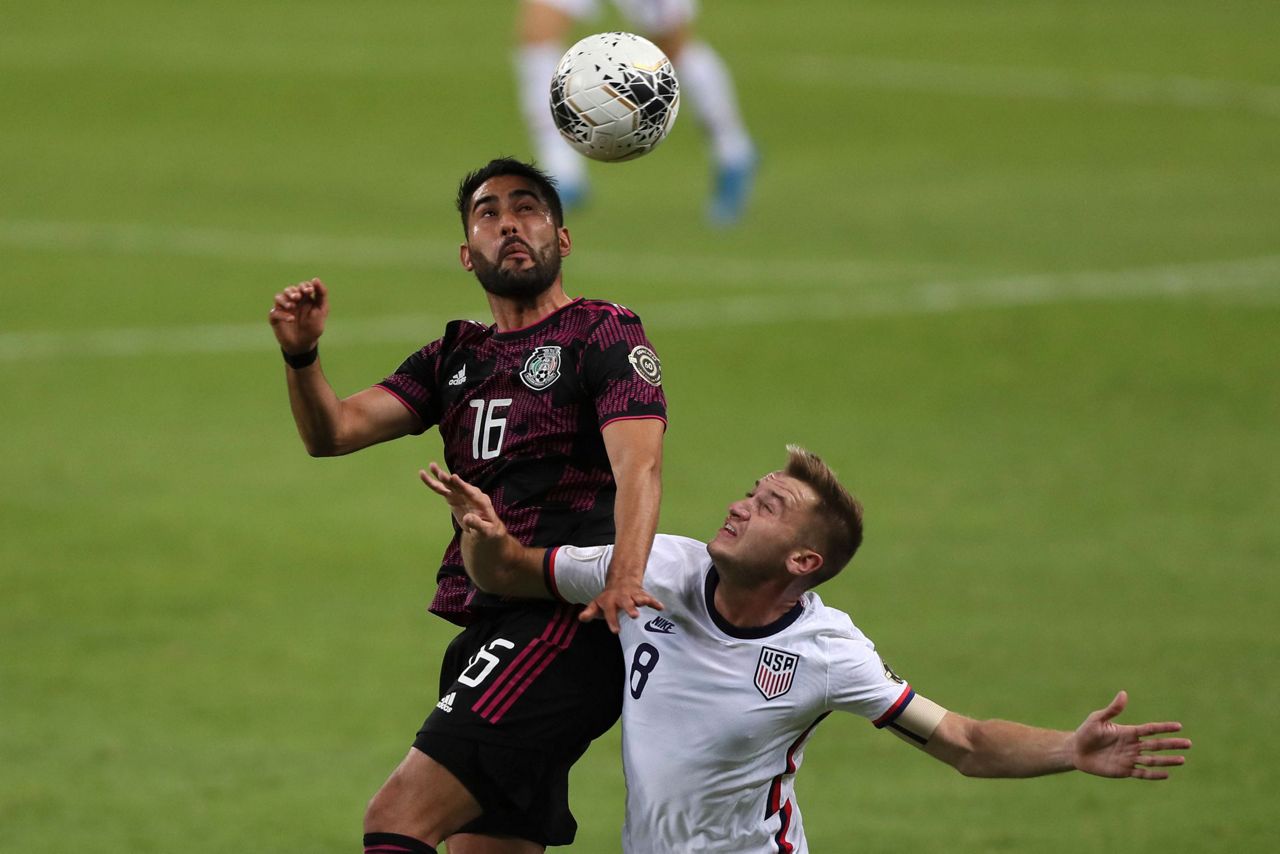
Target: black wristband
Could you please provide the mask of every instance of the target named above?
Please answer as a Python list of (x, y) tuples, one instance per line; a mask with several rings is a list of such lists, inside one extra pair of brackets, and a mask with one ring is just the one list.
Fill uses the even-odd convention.
[(312, 349), (302, 354), (292, 355), (286, 352), (282, 348), (282, 353), (285, 363), (291, 368), (296, 370), (307, 367), (314, 363), (318, 357), (318, 346), (314, 346)]

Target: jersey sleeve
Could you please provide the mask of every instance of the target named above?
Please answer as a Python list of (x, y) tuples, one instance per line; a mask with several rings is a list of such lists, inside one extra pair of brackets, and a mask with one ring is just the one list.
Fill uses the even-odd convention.
[(598, 424), (602, 428), (611, 421), (632, 418), (654, 418), (666, 422), (666, 403), (662, 385), (661, 365), (657, 355), (647, 338), (639, 317), (628, 309), (610, 305), (605, 317), (590, 334), (583, 356), (582, 377), (587, 392), (594, 399)]
[(419, 434), (439, 422), (439, 374), (442, 357), (442, 340), (437, 340), (407, 357), (395, 372), (376, 385), (393, 395), (407, 408), (418, 416), (420, 424), (413, 434)]
[(853, 634), (832, 636), (829, 644), (828, 703), (831, 708), (849, 712), (868, 719), (878, 728), (892, 724), (915, 696), (911, 687), (897, 676), (881, 659), (870, 640), (855, 631)]
[(548, 549), (544, 557), (544, 577), (548, 591), (557, 599), (568, 603), (585, 604), (590, 602), (604, 590), (607, 572), (614, 546), (608, 545), (586, 547), (564, 546)]

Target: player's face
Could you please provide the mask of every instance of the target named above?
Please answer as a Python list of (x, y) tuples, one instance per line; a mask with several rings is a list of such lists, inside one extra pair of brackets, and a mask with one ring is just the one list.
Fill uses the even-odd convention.
[(497, 296), (517, 300), (531, 299), (546, 291), (560, 276), (562, 257), (569, 254), (570, 244), (567, 230), (556, 226), (551, 209), (532, 183), (520, 176), (498, 176), (482, 184), (473, 194), (468, 217), (467, 243), (463, 245), (461, 252), (463, 266), (474, 273), (486, 291)]
[(818, 501), (816, 493), (804, 482), (779, 472), (774, 472), (759, 479), (745, 497), (730, 504), (728, 516), (707, 549), (720, 570), (749, 572), (760, 575), (772, 575), (786, 566), (788, 557), (800, 549), (808, 549), (807, 532)]

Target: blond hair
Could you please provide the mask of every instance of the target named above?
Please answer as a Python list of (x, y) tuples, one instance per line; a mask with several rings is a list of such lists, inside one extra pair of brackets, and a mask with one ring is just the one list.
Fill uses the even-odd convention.
[(824, 558), (823, 566), (814, 574), (811, 586), (815, 586), (835, 576), (851, 559), (862, 542), (863, 532), (863, 509), (861, 503), (840, 483), (835, 474), (820, 457), (798, 445), (788, 444), (788, 462), (783, 473), (808, 485), (817, 495), (818, 503), (814, 509), (817, 541), (813, 546)]

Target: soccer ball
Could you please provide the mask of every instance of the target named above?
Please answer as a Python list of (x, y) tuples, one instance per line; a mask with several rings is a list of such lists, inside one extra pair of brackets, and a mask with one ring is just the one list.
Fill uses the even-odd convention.
[(679, 85), (671, 62), (657, 46), (640, 36), (620, 31), (590, 35), (572, 46), (561, 59), (551, 82), (551, 111), (560, 134), (580, 153), (595, 160), (615, 162), (637, 158), (655, 148), (669, 133), (679, 111)]

